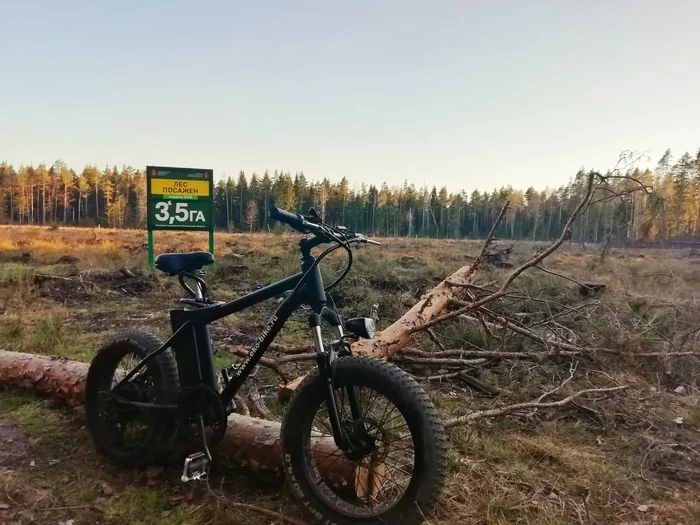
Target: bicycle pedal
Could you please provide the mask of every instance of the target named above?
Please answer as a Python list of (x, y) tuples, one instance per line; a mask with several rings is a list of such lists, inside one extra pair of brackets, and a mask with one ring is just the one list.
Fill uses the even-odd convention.
[(184, 461), (183, 473), (181, 479), (182, 482), (187, 482), (204, 478), (206, 478), (208, 468), (210, 463), (205, 453), (201, 452), (190, 454)]

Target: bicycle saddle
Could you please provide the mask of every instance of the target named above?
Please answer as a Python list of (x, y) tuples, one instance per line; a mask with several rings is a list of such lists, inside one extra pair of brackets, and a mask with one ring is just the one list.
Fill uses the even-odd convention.
[(155, 260), (155, 267), (171, 275), (179, 274), (183, 272), (192, 272), (200, 269), (215, 262), (214, 257), (210, 252), (201, 251), (186, 253), (167, 253), (158, 255)]

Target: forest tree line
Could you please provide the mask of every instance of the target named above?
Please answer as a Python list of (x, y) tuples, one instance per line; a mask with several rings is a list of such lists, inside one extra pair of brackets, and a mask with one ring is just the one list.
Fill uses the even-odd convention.
[[(497, 235), (504, 239), (548, 240), (558, 236), (564, 224), (584, 193), (586, 174), (582, 169), (558, 189), (515, 189), (509, 186), (491, 191), (449, 192), (445, 187), (419, 188), (407, 183), (397, 187), (361, 184), (359, 189), (352, 189), (346, 177), (338, 182), (308, 180), (304, 174), (275, 171), (247, 175), (241, 171), (237, 177), (219, 177), (215, 186), (214, 203), (216, 228), (249, 232), (280, 230), (279, 226), (267, 218), (271, 206), (304, 212), (313, 205), (326, 222), (376, 236), (418, 236), (442, 238), (482, 238), (486, 236), (505, 201), (510, 200), (510, 207)], [(54, 224), (127, 228), (146, 228), (146, 183), (144, 171), (127, 166), (99, 169), (95, 166), (86, 166), (80, 171), (73, 170), (60, 160), (49, 165), (14, 167), (6, 162), (0, 163), (0, 222), (15, 224)], [(700, 236), (700, 149), (694, 157), (686, 152), (676, 159), (668, 149), (653, 169), (632, 169), (626, 174), (654, 189), (654, 193), (630, 192), (636, 183), (628, 179), (610, 180), (610, 191), (592, 204), (573, 230), (573, 241), (600, 242), (609, 238), (647, 240)]]

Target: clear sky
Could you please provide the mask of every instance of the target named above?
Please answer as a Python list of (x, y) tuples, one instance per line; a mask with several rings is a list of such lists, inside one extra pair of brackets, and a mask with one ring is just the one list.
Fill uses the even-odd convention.
[(293, 172), (303, 170), (309, 178), (372, 183), (446, 185), (451, 189), (487, 189), (510, 184), (518, 188), (560, 186), (580, 167), (603, 169), (613, 166), (621, 149), (649, 150), (654, 163), (668, 146), (677, 154), (700, 147), (700, 1), (433, 1), (91, 1), (0, 1), (0, 158), (16, 165), (61, 159), (78, 170), (87, 163), (143, 166), (151, 164), (213, 168), (217, 174), (281, 169)]

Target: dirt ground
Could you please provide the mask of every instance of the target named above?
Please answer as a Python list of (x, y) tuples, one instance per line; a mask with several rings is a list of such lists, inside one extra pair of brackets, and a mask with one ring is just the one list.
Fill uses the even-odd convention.
[[(700, 258), (694, 250), (613, 249), (603, 258), (599, 247), (564, 246), (547, 267), (582, 281), (607, 285), (591, 313), (561, 322), (591, 340), (625, 353), (579, 360), (576, 377), (561, 394), (594, 385), (627, 384), (628, 391), (606, 397), (588, 398), (559, 411), (520, 412), (450, 431), (449, 477), (440, 507), (427, 521), (433, 524), (465, 523), (498, 524), (631, 523), (700, 524), (700, 404), (697, 357), (653, 359), (633, 356), (633, 352), (668, 351), (681, 346), (684, 351), (699, 351), (695, 326), (700, 324)], [(129, 523), (252, 524), (271, 523), (270, 519), (230, 507), (231, 502), (246, 502), (302, 519), (308, 519), (279, 479), (257, 476), (246, 470), (219, 463), (208, 486), (180, 484), (181, 465), (128, 471), (108, 465), (95, 455), (79, 411), (54, 406), (51, 401), (8, 389), (0, 391), (0, 523), (37, 524)], [(142, 328), (166, 338), (169, 324), (168, 312), (181, 296), (176, 280), (147, 270), (144, 231), (0, 226), (0, 349), (64, 356), (89, 363), (102, 339), (124, 329)], [(353, 271), (332, 297), (345, 314), (367, 315), (374, 304), (379, 305), (380, 329), (396, 319), (428, 289), (478, 253), (479, 242), (417, 239), (384, 239), (382, 248), (361, 247)], [(490, 361), (473, 372), (501, 393), (489, 397), (460, 381), (423, 382), (445, 419), (477, 409), (535, 398), (567, 378), (573, 360), (561, 357), (538, 362)], [(228, 300), (297, 271), (296, 236), (217, 234), (216, 264), (207, 276), (215, 299)], [(274, 309), (274, 300), (213, 325), (212, 330), (219, 365), (237, 359), (225, 351), (225, 345), (248, 344), (255, 339)], [(436, 328), (436, 334), (449, 350), (476, 345), (487, 349), (530, 350), (529, 342), (486, 332), (465, 321)], [(517, 293), (530, 298), (543, 298), (578, 308), (584, 301), (576, 284), (535, 270), (518, 282)], [(205, 234), (158, 232), (156, 252), (206, 248)], [(276, 398), (279, 377), (262, 368), (256, 383), (273, 415), (282, 413)], [(303, 314), (290, 320), (279, 341), (288, 345), (310, 344)], [(516, 264), (543, 247), (537, 243), (516, 243), (507, 261)], [(485, 267), (479, 283), (501, 279), (510, 270), (506, 267)], [(332, 256), (322, 271), (329, 280), (343, 268), (343, 257)], [(523, 315), (539, 316), (532, 300), (503, 305), (521, 310)], [(415, 348), (436, 351), (435, 342), (424, 336), (415, 341)], [(292, 378), (308, 365), (288, 364), (283, 373)], [(405, 365), (419, 378), (446, 370), (424, 370)]]

